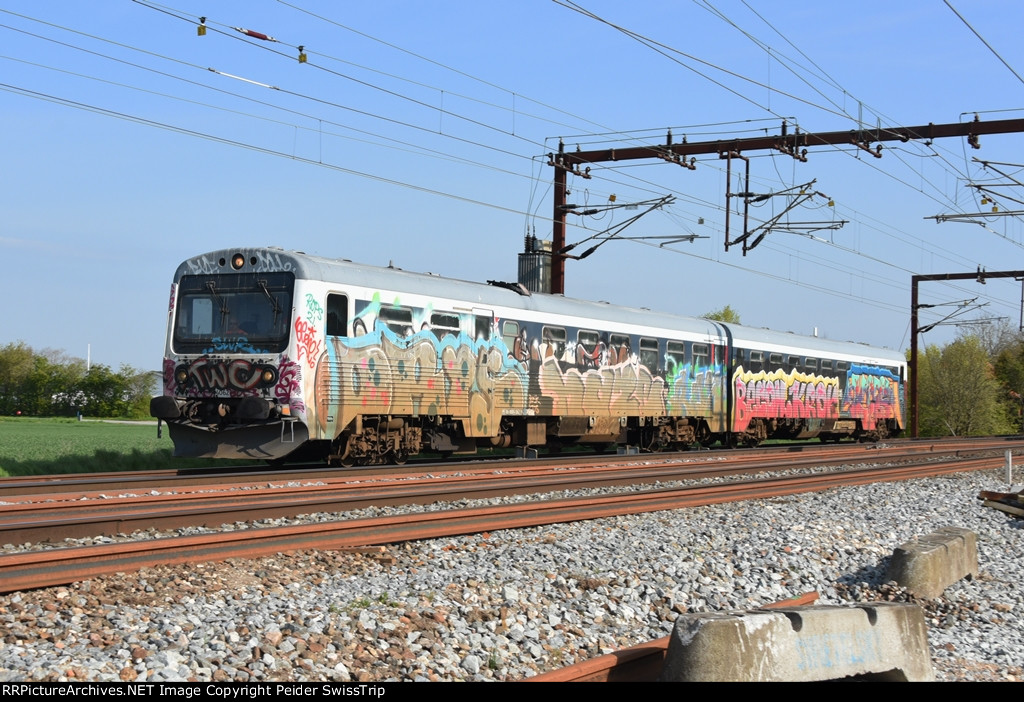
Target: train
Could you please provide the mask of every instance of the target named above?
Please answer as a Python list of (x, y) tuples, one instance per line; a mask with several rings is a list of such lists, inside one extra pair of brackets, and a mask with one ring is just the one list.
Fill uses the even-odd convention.
[(320, 460), (342, 466), (402, 463), (417, 453), (466, 454), (486, 449), (513, 449), (520, 455), (578, 446), (634, 452), (683, 449), (715, 444), (753, 446), (770, 439), (880, 440), (903, 431), (907, 362), (900, 352), (868, 346), (530, 291), (516, 282), (477, 283), (320, 257), (273, 247), (226, 249), (189, 258), (175, 270), (168, 307), (162, 394), (151, 399), (150, 414), (168, 428), (176, 456), (255, 459), (271, 461)]

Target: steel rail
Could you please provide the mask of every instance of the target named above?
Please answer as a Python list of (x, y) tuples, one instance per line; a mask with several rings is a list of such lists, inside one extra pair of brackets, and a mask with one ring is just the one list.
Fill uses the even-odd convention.
[[(33, 494), (55, 495), (67, 492), (172, 488), (185, 482), (190, 485), (218, 485), (227, 481), (276, 481), (371, 477), (387, 474), (405, 476), (441, 471), (516, 470), (523, 466), (540, 466), (564, 463), (568, 457), (564, 455), (529, 460), (505, 458), (494, 458), (464, 463), (424, 463), (413, 466), (379, 466), (359, 468), (295, 467), (284, 469), (255, 469), (251, 466), (231, 468), (117, 472), (106, 473), (0, 477), (0, 497)], [(961, 439), (947, 438), (887, 441), (885, 445), (840, 443), (832, 445), (804, 444), (773, 446), (738, 450), (688, 451), (672, 453), (648, 453), (631, 456), (602, 455), (590, 454), (586, 459), (595, 463), (636, 462), (681, 459), (689, 461), (730, 461), (782, 453), (788, 455), (810, 452), (827, 451), (837, 456), (848, 454), (871, 453), (889, 450), (943, 451), (948, 447), (967, 451), (1005, 449), (1008, 443), (1022, 444), (1021, 436)]]
[[(664, 465), (611, 464), (582, 466), (556, 472), (543, 468), (449, 476), (430, 476), (430, 480), (383, 480), (370, 484), (337, 479), (304, 486), (264, 483), (146, 495), (111, 496), (100, 493), (69, 496), (61, 501), (46, 495), (43, 502), (23, 501), (0, 505), (0, 543), (22, 543), (124, 533), (147, 528), (167, 529), (189, 526), (216, 527), (226, 523), (292, 516), (305, 513), (350, 511), (370, 506), (392, 506), (404, 504), (426, 504), (441, 500), (481, 498), (559, 490), (670, 481), (708, 479), (745, 473), (785, 470), (849, 463), (850, 459), (828, 454), (827, 461), (811, 455), (770, 461), (742, 458), (751, 465), (737, 466), (735, 462), (668, 462)], [(919, 454), (887, 452), (885, 462), (920, 460)], [(878, 452), (871, 453), (872, 463), (884, 459)]]
[(440, 510), (394, 516), (242, 530), (195, 536), (173, 537), (143, 541), (15, 553), (0, 556), (0, 590), (5, 592), (67, 583), (100, 575), (148, 567), (261, 556), (313, 548), (324, 549), (359, 547), (640, 513), (815, 491), (831, 487), (900, 480), (999, 467), (1001, 458), (991, 457), (947, 464), (858, 470), (686, 487), (452, 510)]

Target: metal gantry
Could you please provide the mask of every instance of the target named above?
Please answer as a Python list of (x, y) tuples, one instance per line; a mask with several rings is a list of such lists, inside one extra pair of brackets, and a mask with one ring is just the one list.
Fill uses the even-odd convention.
[(806, 161), (808, 148), (833, 145), (853, 145), (878, 158), (882, 155), (881, 142), (920, 140), (965, 136), (973, 148), (980, 148), (978, 137), (982, 135), (1024, 132), (1024, 120), (1016, 119), (982, 122), (976, 116), (973, 121), (944, 124), (930, 124), (911, 127), (888, 127), (815, 133), (795, 131), (790, 135), (785, 121), (778, 135), (740, 139), (673, 143), (670, 131), (665, 144), (657, 145), (568, 152), (560, 141), (558, 152), (548, 154), (548, 164), (554, 168), (554, 190), (550, 292), (564, 295), (566, 249), (567, 180), (570, 173), (586, 179), (591, 177), (590, 164), (631, 160), (658, 158), (693, 170), (696, 166), (695, 156), (715, 153), (721, 158), (735, 158), (744, 152), (759, 150), (775, 150), (801, 161)]

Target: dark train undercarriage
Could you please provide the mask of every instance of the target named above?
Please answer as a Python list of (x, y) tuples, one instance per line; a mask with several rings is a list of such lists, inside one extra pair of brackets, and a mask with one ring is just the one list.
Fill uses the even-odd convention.
[(445, 456), (476, 453), (479, 448), (539, 448), (556, 451), (577, 445), (602, 450), (612, 447), (623, 447), (645, 452), (680, 451), (700, 446), (708, 447), (718, 443), (728, 447), (755, 447), (767, 440), (794, 440), (820, 438), (824, 443), (842, 440), (878, 441), (898, 433), (891, 420), (881, 420), (871, 429), (864, 429), (858, 420), (830, 420), (826, 431), (823, 420), (791, 419), (754, 419), (744, 433), (713, 433), (705, 419), (686, 417), (626, 417), (622, 418), (568, 417), (541, 418), (527, 417), (504, 418), (500, 433), (494, 437), (466, 437), (461, 421), (442, 417), (406, 417), (361, 415), (329, 445), (325, 459), (332, 465), (353, 466), (359, 465), (404, 464), (411, 456), (428, 451)]

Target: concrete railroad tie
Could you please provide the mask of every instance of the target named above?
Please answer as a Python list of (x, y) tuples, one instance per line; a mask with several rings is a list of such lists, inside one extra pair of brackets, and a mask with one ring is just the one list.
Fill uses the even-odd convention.
[(918, 596), (930, 599), (938, 597), (950, 585), (965, 577), (975, 577), (978, 573), (977, 535), (972, 531), (956, 527), (944, 527), (928, 535), (917, 538), (903, 544), (894, 551), (888, 567), (886, 578), (913, 592)]

